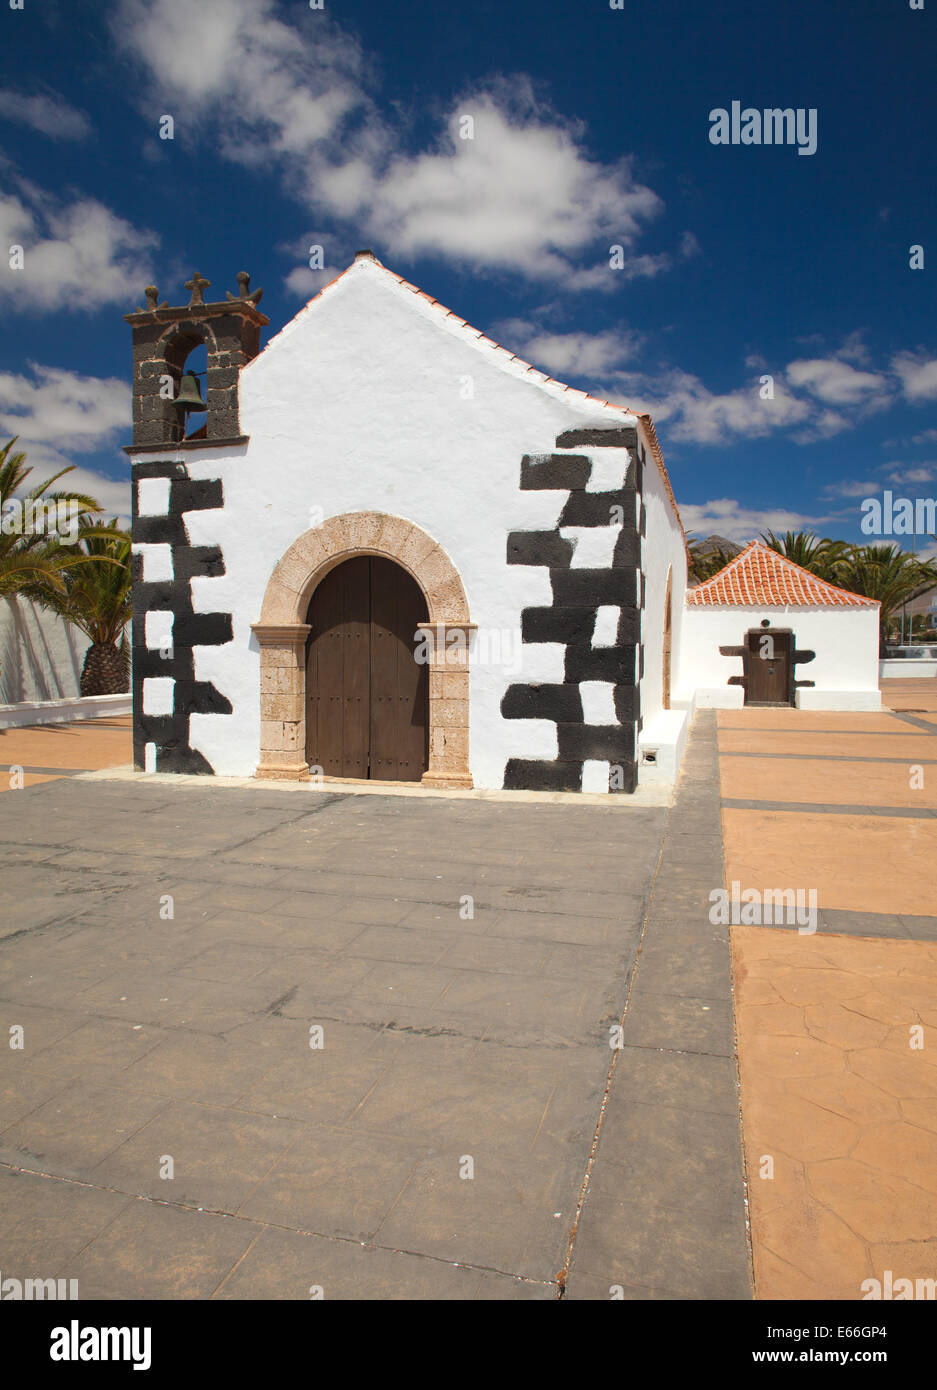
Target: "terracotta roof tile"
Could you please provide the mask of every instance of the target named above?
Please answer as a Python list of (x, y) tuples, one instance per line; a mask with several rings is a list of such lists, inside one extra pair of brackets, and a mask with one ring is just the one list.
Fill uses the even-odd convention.
[(759, 541), (754, 541), (719, 572), (703, 583), (687, 591), (686, 601), (689, 606), (710, 606), (723, 605), (756, 607), (775, 606), (878, 607), (878, 601), (857, 595), (823, 580), (779, 554)]

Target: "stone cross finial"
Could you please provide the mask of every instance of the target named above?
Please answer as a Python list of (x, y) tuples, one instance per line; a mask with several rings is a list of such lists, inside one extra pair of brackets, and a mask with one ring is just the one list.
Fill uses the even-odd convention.
[(239, 294), (240, 298), (244, 299), (248, 298), (250, 286), (250, 275), (245, 270), (237, 273), (236, 277), (239, 288)]
[(185, 288), (191, 291), (191, 295), (189, 307), (204, 304), (203, 291), (210, 286), (211, 282), (203, 277), (196, 270), (191, 280), (185, 283)]
[(145, 287), (145, 293), (148, 310), (155, 310), (158, 306), (158, 288), (153, 285)]

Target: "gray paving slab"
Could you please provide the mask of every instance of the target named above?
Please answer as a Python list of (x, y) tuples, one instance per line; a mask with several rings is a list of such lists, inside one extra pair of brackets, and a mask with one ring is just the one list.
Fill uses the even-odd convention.
[(925, 819), (937, 816), (937, 808), (926, 806), (913, 807), (860, 805), (856, 804), (780, 802), (761, 800), (727, 798), (721, 803), (724, 808), (768, 811), (773, 813), (820, 814), (835, 814), (879, 817)]
[[(892, 763), (907, 766), (909, 760), (908, 756), (902, 757), (814, 753), (797, 755), (787, 752), (770, 752), (760, 751), (756, 753), (725, 749), (721, 751), (721, 756), (754, 759), (782, 759), (789, 762), (843, 761), (865, 763)], [(913, 761), (918, 764), (930, 764), (937, 763), (937, 759), (916, 757)], [(881, 733), (876, 731), (875, 738), (881, 737)]]
[(137, 1198), (123, 1198), (121, 1212), (64, 1266), (65, 1277), (77, 1278), (79, 1298), (108, 1300), (191, 1299), (210, 1298), (238, 1261), (244, 1257), (264, 1228), (225, 1216)]
[(112, 1151), (119, 1148), (168, 1104), (164, 1099), (127, 1093), (114, 1088), (78, 1082), (70, 1085), (14, 1123), (6, 1127), (0, 1135), (0, 1162), (64, 1176), (85, 1177)]
[[(582, 1234), (604, 1226), (601, 1196), (625, 1173), (648, 1190), (644, 1210), (661, 1210), (682, 1169), (654, 1194), (655, 1175), (677, 1142), (690, 1145), (685, 1170), (721, 1211), (733, 1202), (731, 1058), (717, 1054), (730, 1013), (719, 939), (700, 912), (721, 855), (711, 733), (692, 743), (658, 885), (651, 894), (669, 811), (558, 804), (285, 793), (279, 790), (63, 779), (0, 798), (0, 859), (8, 936), (0, 941), (0, 1022), (24, 1024), (25, 1050), (0, 1054), (0, 1209), (18, 1213), (0, 1226), (0, 1269), (36, 1258), (33, 1273), (79, 1277), (81, 1297), (306, 1298), (315, 1284), (330, 1298), (558, 1298), (586, 1175), (592, 1181), (573, 1246), (571, 1296), (607, 1297), (595, 1254), (576, 1264)], [(652, 1239), (630, 1233), (613, 1263), (629, 1293), (681, 1297), (685, 1283), (722, 1290), (728, 1277), (687, 1261), (662, 1267)], [(608, 1126), (592, 1159), (613, 1053), (610, 1033), (626, 1012), (634, 960), (644, 944), (626, 1019), (626, 1041), (614, 1066)], [(639, 1134), (617, 1118), (640, 1104), (647, 1132)], [(726, 1186), (709, 1171), (717, 1154), (728, 1161)], [(174, 1159), (173, 1179), (159, 1176), (166, 1155)]]
[[(578, 1154), (539, 1156), (531, 1153), (488, 1159), (485, 1153), (464, 1149), (421, 1160), (378, 1232), (375, 1241), (392, 1248), (417, 1249), (440, 1260), (468, 1262), (475, 1266), (547, 1282), (562, 1268), (570, 1228), (575, 1219), (581, 1168)], [(473, 1177), (462, 1177), (467, 1156), (475, 1161)]]
[(622, 1026), (622, 1045), (614, 1054), (594, 1162), (589, 1168), (578, 1228), (570, 1257), (566, 1298), (656, 1298), (747, 1299), (751, 1297), (751, 1257), (746, 1228), (729, 947), (726, 932), (708, 922), (709, 890), (724, 883), (719, 810), (719, 777), (715, 749), (715, 718), (711, 713), (696, 716), (671, 816), (679, 831), (666, 833)]
[[(937, 940), (937, 917), (911, 914), (886, 914), (847, 910), (823, 909), (817, 912), (817, 932), (875, 938), (914, 939), (928, 941)], [(789, 927), (785, 924), (778, 924), (776, 930), (798, 930), (795, 926)]]
[(903, 914), (899, 918), (900, 922), (906, 929), (909, 936), (914, 939), (931, 940), (937, 940), (937, 916), (930, 916)]
[(212, 1297), (225, 1300), (279, 1299), (302, 1300), (309, 1299), (371, 1301), (428, 1300), (461, 1301), (484, 1300), (542, 1300), (556, 1298), (555, 1283), (526, 1280), (412, 1254), (270, 1227), (261, 1229), (261, 1234)]
[(127, 1195), (0, 1166), (0, 1270), (15, 1277), (58, 1278), (63, 1276), (69, 1263), (104, 1231), (132, 1201)]
[(928, 720), (919, 718), (909, 712), (895, 711), (891, 711), (894, 717), (908, 724), (925, 733), (932, 735), (937, 735), (937, 725), (933, 722), (928, 722)]

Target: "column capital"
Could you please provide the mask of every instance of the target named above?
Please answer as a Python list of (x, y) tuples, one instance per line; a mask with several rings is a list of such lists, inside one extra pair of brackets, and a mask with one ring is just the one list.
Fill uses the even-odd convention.
[(261, 646), (281, 646), (289, 644), (299, 645), (304, 643), (312, 629), (310, 625), (297, 623), (290, 624), (253, 623), (251, 627)]

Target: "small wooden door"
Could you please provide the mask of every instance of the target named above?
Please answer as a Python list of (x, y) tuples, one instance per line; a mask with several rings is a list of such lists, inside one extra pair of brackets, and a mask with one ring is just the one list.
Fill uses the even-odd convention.
[(428, 667), (414, 660), (416, 625), (427, 620), (426, 602), (418, 585), (404, 569), (383, 557), (362, 556), (346, 561), (330, 572), (315, 590), (306, 618), (312, 629), (307, 642), (306, 685), (306, 755), (310, 766), (321, 766), (326, 776), (418, 781), (428, 766)]
[(791, 655), (792, 637), (790, 633), (767, 630), (758, 630), (747, 633), (748, 654), (746, 664), (746, 705), (791, 705)]

